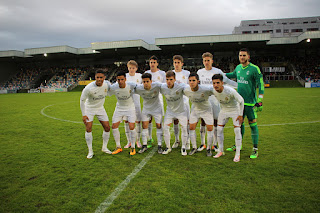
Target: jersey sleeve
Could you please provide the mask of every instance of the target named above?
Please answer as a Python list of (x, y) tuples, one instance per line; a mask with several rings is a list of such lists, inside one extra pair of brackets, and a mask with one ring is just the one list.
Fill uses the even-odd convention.
[(226, 73), (223, 73), (221, 70), (221, 74), (223, 75), (223, 82), (224, 82), (229, 85), (233, 87), (237, 88), (238, 84), (238, 83), (230, 79), (226, 76)]
[(80, 100), (80, 107), (82, 115), (83, 116), (85, 116), (85, 103), (88, 97), (89, 91), (88, 89), (84, 88), (81, 95)]
[(259, 94), (263, 95), (264, 93), (264, 87), (263, 76), (259, 68), (260, 67), (257, 67), (257, 71), (255, 76), (255, 80), (256, 80), (259, 90)]
[(244, 106), (244, 100), (243, 98), (236, 90), (232, 89), (232, 93), (234, 97), (239, 104), (240, 108), (240, 115), (243, 116)]
[(226, 73), (226, 77), (230, 79), (231, 78), (237, 78), (236, 69), (232, 72), (228, 73)]

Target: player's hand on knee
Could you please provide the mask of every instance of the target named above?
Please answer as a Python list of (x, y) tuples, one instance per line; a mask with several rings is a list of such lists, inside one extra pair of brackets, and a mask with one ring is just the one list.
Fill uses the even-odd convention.
[(87, 123), (88, 120), (89, 122), (89, 118), (86, 116), (82, 116), (83, 123), (86, 125)]

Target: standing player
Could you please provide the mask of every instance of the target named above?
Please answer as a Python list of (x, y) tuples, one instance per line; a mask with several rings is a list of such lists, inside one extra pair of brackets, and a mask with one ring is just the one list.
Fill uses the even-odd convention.
[[(137, 135), (136, 139), (136, 143), (138, 148), (141, 148), (140, 139), (141, 131), (141, 127), (140, 123), (141, 119), (141, 115), (140, 96), (137, 94), (133, 94), (133, 96), (132, 97), (135, 105), (136, 119), (136, 135)], [(136, 72), (138, 68), (138, 65), (136, 61), (132, 60), (130, 60), (129, 62), (128, 60), (127, 66), (129, 73), (126, 73), (126, 76), (127, 82), (133, 82), (137, 84), (141, 84), (142, 83), (141, 74)], [(125, 131), (128, 141), (127, 145), (123, 148), (130, 148), (131, 144), (129, 142), (129, 126), (128, 121), (125, 121)]]
[(174, 119), (178, 119), (181, 126), (182, 134), (181, 132), (182, 146), (181, 153), (183, 156), (187, 155), (186, 148), (187, 136), (188, 138), (187, 131), (187, 114), (183, 100), (183, 91), (186, 85), (181, 83), (180, 84), (175, 82), (175, 73), (172, 71), (168, 71), (166, 74), (166, 84), (162, 84), (161, 89), (161, 93), (166, 97), (167, 107), (164, 120), (164, 125), (163, 129), (164, 133), (164, 139), (166, 144), (166, 148), (162, 154), (167, 154), (171, 152), (170, 137), (170, 125)]
[(138, 152), (143, 154), (147, 149), (147, 140), (149, 120), (154, 117), (157, 129), (158, 152), (160, 154), (162, 154), (162, 139), (163, 135), (161, 122), (162, 123), (163, 110), (161, 106), (159, 97), (160, 89), (162, 84), (158, 82), (152, 82), (152, 75), (149, 73), (144, 73), (142, 76), (143, 85), (137, 85), (135, 92), (141, 96), (143, 100), (143, 109), (141, 114), (142, 128), (142, 140), (143, 144), (142, 149)]
[(190, 122), (190, 135), (191, 141), (193, 148), (189, 155), (193, 155), (197, 151), (196, 136), (195, 130), (199, 119), (203, 119), (206, 125), (207, 129), (207, 136), (208, 134), (207, 141), (208, 146), (207, 149), (207, 156), (212, 156), (211, 147), (213, 139), (213, 116), (211, 104), (208, 100), (211, 95), (213, 95), (213, 90), (212, 86), (202, 85), (199, 84), (199, 76), (195, 73), (191, 73), (189, 77), (189, 85), (184, 89), (184, 93), (190, 100), (192, 104), (192, 111), (191, 109), (189, 124)]
[[(237, 83), (233, 81), (226, 77), (224, 73), (219, 69), (212, 66), (213, 64), (213, 56), (211, 53), (207, 52), (202, 55), (203, 60), (203, 64), (205, 67), (197, 71), (197, 73), (199, 76), (200, 83), (203, 85), (207, 85), (212, 86), (212, 76), (216, 74), (220, 74), (224, 76), (224, 77), (223, 81), (228, 84), (234, 87), (237, 87)], [(213, 143), (215, 151), (217, 151), (217, 121), (220, 109), (219, 103), (215, 97), (214, 96), (210, 96), (209, 100), (212, 106), (213, 111), (214, 123)], [(205, 142), (205, 125), (202, 119), (201, 128), (200, 126), (201, 145), (198, 149), (198, 151), (202, 151), (206, 147)]]
[(236, 153), (233, 162), (240, 162), (240, 152), (242, 140), (240, 127), (243, 120), (244, 101), (240, 94), (234, 89), (228, 86), (224, 86), (223, 80), (223, 76), (219, 74), (215, 74), (212, 78), (214, 89), (214, 94), (217, 99), (220, 103), (221, 109), (218, 119), (218, 132), (217, 130), (218, 135), (219, 151), (213, 158), (218, 158), (224, 154), (223, 150), (224, 134), (223, 132), (225, 124), (228, 122), (229, 118), (232, 118), (233, 122), (235, 135)]
[[(182, 69), (184, 63), (183, 62), (183, 57), (180, 55), (176, 55), (174, 56), (173, 57), (173, 62), (174, 68), (173, 72), (175, 72), (176, 81), (177, 83), (181, 83), (188, 84), (188, 78), (190, 74), (190, 72), (186, 70)], [(179, 122), (178, 120), (174, 120), (174, 126), (175, 142), (172, 147), (172, 148), (176, 148), (178, 147), (180, 143), (179, 138)], [(187, 96), (183, 96), (185, 106), (187, 110), (188, 119), (189, 119), (190, 113), (190, 109), (189, 100)], [(188, 130), (188, 138), (186, 148), (188, 151), (190, 148), (190, 143), (189, 132), (189, 128), (187, 128)]]
[(116, 107), (113, 115), (112, 122), (113, 122), (112, 127), (113, 134), (116, 144), (116, 149), (111, 154), (117, 154), (122, 151), (120, 140), (120, 133), (118, 128), (121, 121), (125, 118), (128, 120), (129, 124), (130, 133), (129, 134), (130, 143), (131, 143), (130, 155), (135, 155), (136, 151), (135, 150), (135, 140), (136, 136), (135, 125), (136, 118), (135, 113), (135, 106), (132, 97), (136, 84), (132, 82), (126, 83), (126, 72), (119, 72), (116, 78), (118, 82), (110, 86), (110, 93), (115, 95), (117, 99)]
[[(262, 100), (264, 93), (264, 87), (263, 76), (260, 71), (259, 67), (249, 62), (250, 58), (250, 53), (248, 49), (244, 48), (239, 51), (239, 58), (240, 64), (236, 67), (234, 71), (225, 75), (230, 78), (236, 78), (238, 83), (238, 87), (237, 92), (243, 97), (244, 101), (244, 111), (243, 116), (248, 118), (249, 125), (251, 129), (251, 134), (253, 145), (253, 150), (251, 156), (249, 157), (253, 159), (258, 157), (258, 143), (259, 135), (257, 123), (257, 116), (255, 111), (262, 111)], [(245, 131), (245, 127), (242, 122), (241, 129), (242, 138)], [(236, 150), (235, 144), (233, 147), (227, 149), (227, 151), (232, 151)], [(259, 95), (257, 100), (256, 94), (257, 86), (259, 89)]]
[[(156, 58), (154, 55), (149, 58), (149, 62), (150, 70), (149, 70), (144, 73), (150, 73), (152, 76), (152, 81), (155, 82), (165, 83), (166, 81), (166, 76), (165, 72), (159, 69), (158, 66), (159, 65), (157, 56)], [(153, 142), (152, 135), (152, 119), (151, 117), (148, 128), (149, 136), (149, 142), (152, 143)], [(162, 111), (164, 112), (163, 103), (163, 97), (160, 93), (159, 95), (160, 101), (162, 109), (163, 109)], [(151, 144), (149, 145), (151, 148)]]
[(92, 147), (92, 139), (93, 141), (92, 133), (92, 128), (94, 116), (96, 116), (104, 129), (102, 136), (103, 140), (102, 151), (108, 154), (111, 154), (111, 151), (107, 147), (110, 135), (110, 128), (108, 116), (104, 108), (105, 97), (106, 97), (110, 88), (110, 82), (105, 81), (105, 73), (101, 70), (97, 70), (95, 74), (95, 81), (89, 84), (83, 89), (80, 100), (80, 106), (82, 114), (82, 119), (86, 127), (85, 137), (88, 148), (88, 153), (87, 158), (90, 159), (93, 157), (94, 153)]

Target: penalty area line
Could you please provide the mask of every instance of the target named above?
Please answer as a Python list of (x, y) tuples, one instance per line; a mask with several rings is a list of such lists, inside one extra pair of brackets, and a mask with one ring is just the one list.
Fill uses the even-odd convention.
[(128, 175), (125, 180), (122, 181), (108, 197), (99, 205), (95, 212), (96, 213), (101, 213), (106, 211), (110, 206), (113, 202), (121, 193), (127, 186), (131, 181), (140, 171), (145, 165), (153, 156), (155, 153), (157, 149), (157, 147), (154, 147), (148, 155), (135, 167), (131, 174)]

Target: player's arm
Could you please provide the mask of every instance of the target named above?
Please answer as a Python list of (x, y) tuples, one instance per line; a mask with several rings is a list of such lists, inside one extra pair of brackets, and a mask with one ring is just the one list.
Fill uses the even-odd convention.
[(259, 91), (259, 94), (257, 99), (257, 103), (254, 105), (256, 106), (255, 109), (257, 112), (262, 111), (263, 107), (262, 102), (262, 100), (264, 96), (264, 87), (263, 76), (259, 68), (260, 67), (257, 67), (257, 71), (255, 77), (258, 87)]
[[(221, 74), (223, 75), (223, 82), (235, 88), (237, 88), (238, 84), (237, 82), (232, 80), (226, 76), (226, 73), (223, 73), (221, 70)], [(236, 78), (235, 76), (234, 78)]]
[(232, 72), (226, 73), (226, 77), (230, 79), (231, 78), (237, 78), (236, 69)]
[(238, 110), (240, 110), (239, 115), (237, 119), (238, 121), (239, 119), (239, 123), (242, 124), (243, 120), (244, 103), (244, 99), (243, 98), (239, 93), (234, 90), (233, 95), (236, 100), (239, 104), (240, 109)]
[(86, 87), (82, 92), (80, 99), (80, 107), (82, 115), (82, 119), (85, 125), (87, 122), (87, 120), (89, 120), (85, 113), (85, 101), (87, 100), (88, 96), (88, 90), (86, 90)]

